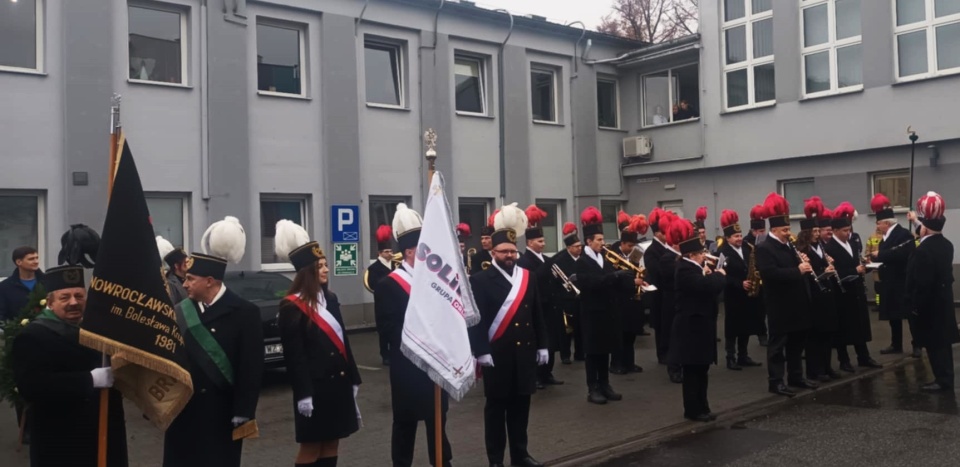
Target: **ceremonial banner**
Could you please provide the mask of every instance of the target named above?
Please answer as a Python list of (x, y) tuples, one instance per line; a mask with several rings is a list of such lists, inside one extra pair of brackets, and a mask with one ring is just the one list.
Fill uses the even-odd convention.
[(111, 362), (115, 375), (115, 388), (134, 403), (160, 430), (165, 430), (188, 402), (193, 392), (182, 331), (178, 325), (161, 267), (161, 261), (140, 179), (129, 147), (121, 134), (119, 145), (122, 149), (114, 175), (114, 181), (89, 290), (86, 308), (81, 326), (80, 344), (113, 356)]
[(438, 171), (433, 176), (425, 209), (410, 290), (410, 298), (406, 312), (402, 337), (401, 350), (406, 357), (425, 372), (454, 399), (460, 401), (475, 382), (475, 360), (471, 351), (467, 328), (478, 323), (480, 319), (463, 263), (448, 203), (444, 193), (442, 175)]

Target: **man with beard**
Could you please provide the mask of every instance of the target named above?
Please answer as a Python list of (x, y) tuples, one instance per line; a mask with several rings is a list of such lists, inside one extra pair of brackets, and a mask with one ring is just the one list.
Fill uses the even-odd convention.
[[(562, 364), (571, 364), (571, 343), (573, 346), (573, 360), (584, 361), (582, 331), (580, 323), (580, 305), (579, 296), (576, 291), (567, 290), (560, 278), (554, 280), (555, 288), (554, 297), (561, 313), (565, 324), (563, 338), (560, 350)], [(583, 251), (583, 245), (579, 238), (576, 225), (569, 221), (562, 227), (563, 240), (565, 249), (556, 254), (552, 259), (552, 263), (560, 269), (568, 279), (576, 273), (576, 265)]]
[[(911, 336), (915, 335), (911, 313), (906, 308), (905, 298), (906, 272), (907, 263), (916, 246), (911, 232), (899, 226), (889, 199), (879, 192), (871, 201), (871, 208), (875, 211), (877, 227), (883, 235), (877, 252), (871, 255), (871, 260), (882, 264), (878, 270), (880, 276), (879, 294), (882, 298), (879, 305), (879, 319), (888, 321), (891, 329), (891, 346), (881, 350), (881, 354), (903, 353), (903, 320), (907, 319), (911, 332)], [(913, 342), (912, 356), (918, 359), (921, 355), (920, 348)]]
[(720, 219), (725, 241), (719, 252), (722, 261), (718, 266), (723, 268), (726, 272), (725, 278), (726, 284), (723, 295), (725, 315), (724, 336), (726, 355), (726, 365), (728, 369), (739, 371), (746, 367), (761, 366), (748, 355), (749, 336), (760, 333), (762, 326), (762, 320), (759, 307), (759, 297), (749, 297), (748, 292), (754, 285), (748, 276), (750, 259), (755, 247), (744, 243), (737, 212), (730, 210), (723, 210)]
[(660, 260), (667, 250), (665, 242), (665, 232), (660, 230), (660, 222), (665, 213), (661, 208), (656, 207), (651, 212), (648, 219), (649, 228), (653, 233), (654, 238), (649, 247), (644, 251), (643, 260), (645, 271), (644, 280), (658, 289), (654, 291), (646, 292), (642, 297), (642, 301), (650, 316), (650, 323), (655, 335), (655, 342), (657, 359), (659, 364), (666, 364), (666, 352), (670, 329), (663, 329), (660, 314), (663, 293), (661, 289), (660, 272)]
[(538, 389), (544, 389), (546, 385), (560, 385), (565, 382), (556, 379), (552, 373), (555, 363), (555, 354), (559, 349), (563, 331), (562, 315), (554, 301), (554, 295), (550, 293), (552, 281), (551, 266), (551, 258), (545, 257), (542, 253), (545, 247), (544, 235), (541, 223), (548, 213), (534, 205), (530, 205), (525, 212), (528, 222), (528, 226), (525, 230), (526, 250), (517, 262), (518, 266), (527, 270), (538, 283), (537, 291), (540, 295), (540, 302), (546, 329), (545, 341), (541, 342), (548, 351), (549, 356), (548, 363), (537, 368), (538, 376), (536, 385)]

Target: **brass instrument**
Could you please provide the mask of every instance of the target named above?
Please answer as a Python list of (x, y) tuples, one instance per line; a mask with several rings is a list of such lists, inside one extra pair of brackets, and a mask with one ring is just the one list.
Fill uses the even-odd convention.
[(487, 270), (490, 266), (491, 268), (491, 262), (489, 261), (483, 261), (481, 264), (481, 269), (483, 270)]
[(756, 262), (755, 255), (756, 247), (751, 245), (751, 249), (748, 262), (748, 267), (747, 280), (749, 280), (751, 284), (747, 292), (748, 297), (754, 298), (759, 296), (762, 283), (760, 274), (756, 267)]
[(561, 280), (565, 289), (569, 292), (573, 293), (577, 296), (580, 296), (580, 291), (572, 282), (568, 277), (557, 264), (552, 264), (551, 268), (554, 276), (555, 277)]
[(400, 266), (400, 265), (403, 261), (403, 252), (399, 252), (392, 255), (391, 261), (393, 269), (395, 269)]
[[(622, 270), (628, 270), (636, 273), (636, 278), (643, 280), (645, 272), (645, 269), (630, 262), (612, 250), (604, 246), (603, 248), (605, 260), (611, 263), (616, 268)], [(638, 286), (635, 297), (638, 298), (643, 294), (642, 286)]]
[(574, 331), (572, 324), (569, 321), (567, 312), (563, 312), (563, 316), (564, 328), (565, 334), (570, 335), (572, 335)]
[(374, 291), (369, 283), (369, 268), (364, 271), (363, 278), (363, 284), (366, 290), (371, 293), (374, 293)]
[(477, 253), (477, 252), (476, 248), (469, 248), (466, 253), (467, 255), (466, 269), (468, 274), (472, 269), (472, 259)]
[(723, 245), (726, 239), (722, 236), (717, 236), (715, 240), (716, 248), (719, 252), (719, 250)]

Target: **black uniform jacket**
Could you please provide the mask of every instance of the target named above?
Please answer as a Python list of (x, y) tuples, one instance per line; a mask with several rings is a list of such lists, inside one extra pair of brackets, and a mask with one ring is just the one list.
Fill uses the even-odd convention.
[(367, 280), (370, 287), (375, 290), (381, 280), (392, 272), (392, 268), (385, 266), (379, 258), (368, 266)]
[(908, 261), (916, 246), (912, 233), (899, 225), (894, 225), (886, 240), (881, 241), (877, 255), (876, 261), (883, 264), (878, 268), (880, 283), (879, 292), (881, 296), (879, 307), (879, 316), (881, 320), (898, 320), (907, 319), (910, 314), (905, 302), (906, 272)]
[(800, 331), (806, 331), (812, 327), (812, 322), (810, 306), (809, 279), (803, 276), (798, 268), (800, 263), (796, 253), (787, 245), (769, 235), (756, 246), (756, 266), (761, 275), (763, 303), (767, 312), (770, 335), (779, 335)]
[[(643, 309), (641, 301), (643, 295), (637, 298), (635, 286), (630, 293), (617, 294), (617, 307), (621, 314), (622, 329), (624, 333), (638, 333), (642, 330), (644, 322)], [(640, 261), (630, 261), (630, 255), (624, 255), (621, 251), (621, 242), (617, 241), (610, 248), (610, 249), (635, 266), (640, 266)], [(646, 277), (646, 271), (643, 276)]]
[(670, 339), (672, 335), (672, 324), (676, 313), (675, 270), (678, 262), (682, 258), (673, 250), (665, 247), (659, 263), (658, 283), (657, 287), (661, 290), (660, 297), (660, 307), (658, 311), (660, 323), (660, 328), (664, 334), (661, 340), (667, 350), (670, 348)]
[(737, 253), (729, 243), (724, 243), (719, 252), (725, 258), (726, 285), (724, 291), (725, 333), (738, 336), (760, 334), (763, 329), (763, 318), (761, 313), (759, 297), (748, 297), (747, 292), (743, 287), (743, 282), (748, 279), (749, 260), (753, 246), (744, 242), (741, 247), (742, 257)]
[(488, 250), (480, 249), (473, 257), (471, 260), (471, 269), (468, 273), (472, 275), (478, 273), (482, 271), (482, 262), (492, 262), (492, 256)]
[(847, 252), (835, 237), (826, 244), (825, 251), (834, 261), (834, 265), (841, 279), (850, 276), (859, 276), (859, 278), (843, 284), (845, 292), (837, 292), (837, 310), (839, 327), (838, 334), (838, 343), (842, 345), (849, 345), (868, 342), (872, 339), (872, 333), (869, 312), (865, 299), (865, 284), (863, 279), (857, 271), (857, 267), (861, 265), (860, 256), (853, 242), (849, 242), (853, 255)]
[(531, 272), (534, 276), (538, 284), (542, 313), (546, 329), (546, 348), (552, 351), (559, 351), (564, 330), (562, 310), (563, 306), (560, 302), (562, 298), (562, 286), (557, 278), (552, 275), (553, 258), (543, 254), (545, 261), (541, 261), (532, 251), (528, 250), (518, 259), (517, 265)]
[(611, 353), (619, 350), (622, 345), (622, 329), (621, 317), (616, 305), (617, 296), (629, 293), (635, 289), (633, 272), (618, 271), (604, 259), (602, 267), (585, 251), (577, 261), (576, 284), (581, 291), (580, 299), (582, 336), (586, 355), (598, 355)]
[(537, 378), (537, 349), (547, 349), (547, 332), (542, 311), (538, 285), (532, 272), (526, 271), (529, 276), (526, 291), (511, 321), (506, 324), (507, 328), (501, 336), (493, 342), (489, 341), (489, 331), (500, 309), (512, 288), (511, 284), (497, 268), (491, 267), (469, 278), (481, 319), (480, 323), (469, 329), (472, 349), (475, 356), (490, 354), (495, 366), (482, 368), (485, 394), (489, 398), (507, 398), (513, 395), (529, 395), (535, 393)]
[[(552, 283), (554, 292), (553, 293), (554, 301), (562, 312), (570, 316), (579, 315), (579, 298), (575, 292), (567, 291), (562, 282), (559, 278), (554, 278)], [(567, 250), (562, 250), (552, 257), (550, 263), (555, 264), (567, 275), (568, 279), (576, 273), (577, 267), (577, 260), (572, 257)]]
[[(838, 329), (838, 320), (836, 304), (839, 287), (837, 283), (837, 277), (828, 277), (821, 278), (822, 288), (814, 283), (810, 288), (812, 306), (811, 311), (813, 331), (830, 334), (835, 333)], [(819, 250), (825, 255), (821, 257), (810, 245), (802, 252), (807, 255), (816, 276), (822, 276), (829, 266), (828, 257), (823, 248)]]
[(916, 249), (908, 264), (906, 288), (906, 303), (909, 310), (914, 314), (916, 335), (915, 340), (919, 346), (936, 349), (951, 345), (960, 341), (955, 314), (952, 284), (954, 280), (952, 270), (953, 244), (942, 235), (938, 234), (924, 238)]
[(726, 281), (723, 275), (719, 273), (704, 275), (702, 267), (682, 258), (677, 264), (675, 270), (675, 288), (672, 292), (676, 295), (677, 313), (673, 322), (668, 359), (669, 363), (676, 365), (708, 365), (717, 362), (717, 323), (718, 309), (717, 298), (726, 285)]
[[(31, 465), (35, 467), (57, 467), (64, 466), (97, 467), (100, 389), (94, 389), (91, 370), (101, 366), (101, 354), (79, 344), (79, 328), (61, 321), (37, 319), (22, 330), (13, 343), (13, 371), (18, 390), (28, 403), (31, 416)], [(110, 390), (108, 414), (108, 467), (127, 466), (127, 450), (122, 397), (118, 391)]]
[[(212, 378), (191, 361), (190, 372), (194, 387), (194, 394), (184, 409), (172, 423), (164, 435), (164, 467), (239, 466), (242, 442), (232, 440), (232, 417), (254, 419), (261, 389), (264, 358), (264, 344), (260, 312), (257, 306), (241, 298), (228, 288), (222, 297), (204, 311), (194, 302), (201, 322), (209, 331), (227, 356), (234, 373), (233, 386), (218, 387)], [(188, 355), (204, 351), (187, 339)]]
[(666, 252), (666, 248), (656, 238), (644, 252), (643, 261), (645, 269), (644, 279), (647, 283), (657, 287), (658, 291), (646, 292), (642, 295), (645, 308), (650, 309), (650, 322), (654, 330), (658, 330), (660, 322), (660, 311), (663, 291), (661, 290), (660, 277), (660, 258)]

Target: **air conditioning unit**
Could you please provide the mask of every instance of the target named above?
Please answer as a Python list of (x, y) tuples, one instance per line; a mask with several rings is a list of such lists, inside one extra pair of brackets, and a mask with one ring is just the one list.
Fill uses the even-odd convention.
[(623, 139), (623, 152), (624, 158), (637, 158), (648, 159), (652, 158), (653, 144), (652, 140), (649, 136), (643, 135), (633, 136)]

